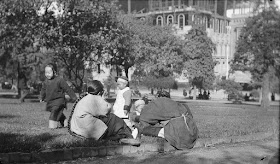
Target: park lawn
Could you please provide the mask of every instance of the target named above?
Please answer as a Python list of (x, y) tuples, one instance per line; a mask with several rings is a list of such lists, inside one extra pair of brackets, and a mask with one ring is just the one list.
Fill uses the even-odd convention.
[[(18, 104), (16, 99), (0, 99), (0, 153), (15, 152), (24, 152), (39, 151), (54, 148), (88, 147), (118, 144), (118, 143), (110, 141), (96, 141), (88, 139), (86, 140), (71, 136), (68, 132), (68, 128), (63, 128), (54, 130), (48, 129), (48, 122), (49, 112), (45, 112), (45, 103), (32, 102), (28, 101), (22, 104)], [(279, 106), (271, 106), (268, 111), (265, 111), (258, 106), (252, 105), (245, 105), (225, 104), (209, 102), (210, 103), (200, 102), (188, 102), (199, 130), (199, 138), (211, 138), (235, 136), (239, 136), (261, 132), (273, 132), (273, 125), (279, 129)], [(154, 142), (155, 138), (142, 137), (142, 142)], [(66, 116), (69, 116), (72, 104), (68, 104), (68, 110), (65, 111)]]

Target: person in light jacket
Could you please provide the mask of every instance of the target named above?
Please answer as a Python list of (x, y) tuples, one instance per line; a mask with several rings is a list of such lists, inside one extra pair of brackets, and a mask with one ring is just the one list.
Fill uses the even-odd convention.
[(130, 129), (123, 120), (112, 113), (110, 113), (111, 109), (111, 104), (107, 102), (104, 98), (104, 88), (101, 82), (97, 80), (94, 80), (88, 84), (87, 93), (82, 94), (78, 100), (74, 103), (72, 111), (69, 118), (69, 131), (71, 135), (76, 136), (82, 138), (90, 138), (96, 140), (104, 139), (108, 140), (119, 141), (122, 143), (138, 146), (141, 142), (134, 140)]

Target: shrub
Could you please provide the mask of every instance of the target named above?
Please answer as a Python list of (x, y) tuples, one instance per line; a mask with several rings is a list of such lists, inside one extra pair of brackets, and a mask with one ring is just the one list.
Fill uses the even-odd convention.
[(240, 92), (242, 90), (242, 86), (238, 83), (232, 80), (220, 80), (222, 81), (218, 81), (216, 85), (217, 87), (217, 89), (221, 89), (225, 90), (225, 92), (229, 95), (228, 100), (234, 99), (235, 100), (241, 100), (243, 96), (242, 95)]
[(176, 82), (174, 78), (170, 76), (168, 77), (163, 77), (157, 78), (152, 76), (148, 76), (144, 78), (143, 83), (146, 87), (151, 88), (157, 88), (166, 89), (170, 89), (174, 87), (174, 83)]
[(254, 89), (249, 93), (253, 96), (251, 97), (259, 98), (260, 94), (259, 96), (259, 91), (256, 89)]

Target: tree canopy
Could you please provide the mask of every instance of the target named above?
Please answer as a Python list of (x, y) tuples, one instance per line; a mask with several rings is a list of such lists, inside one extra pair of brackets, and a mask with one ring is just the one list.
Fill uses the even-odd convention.
[(186, 71), (185, 76), (187, 76), (192, 84), (192, 85), (201, 89), (211, 89), (215, 79), (214, 69), (215, 65), (215, 61), (213, 60), (212, 55), (215, 50), (215, 45), (209, 37), (208, 37), (206, 32), (198, 28), (194, 27), (185, 35), (185, 41), (183, 47), (183, 54), (184, 68)]
[[(20, 0), (6, 1), (0, 1), (1, 13), (0, 47), (1, 51), (0, 57), (2, 61), (14, 60), (20, 63), (20, 65), (30, 65), (34, 66), (45, 63), (47, 61), (52, 61), (58, 64), (60, 68), (66, 68), (66, 74), (70, 81), (74, 82), (76, 88), (81, 89), (83, 82), (86, 69), (94, 63), (104, 63), (109, 60), (110, 54), (103, 52), (109, 46), (111, 41), (107, 39), (113, 31), (117, 29), (116, 16), (117, 6), (113, 3), (107, 3), (105, 0), (101, 1), (82, 0), (84, 1), (55, 1), (38, 1)], [(55, 3), (56, 7), (62, 11), (56, 14), (50, 7)], [(1, 62), (2, 68), (6, 68), (6, 62)]]
[[(142, 76), (151, 77), (157, 79), (156, 83), (161, 82), (165, 79), (173, 84), (173, 72), (181, 73), (183, 69), (187, 69), (190, 79), (196, 83), (203, 82), (203, 87), (206, 88), (211, 84), (214, 78), (213, 70), (214, 64), (211, 56), (214, 48), (213, 44), (204, 31), (193, 29), (186, 35), (185, 42), (174, 34), (174, 30), (172, 26), (156, 26), (152, 24), (152, 17), (147, 17), (145, 21), (140, 20), (131, 15), (124, 15), (118, 11), (118, 6), (113, 2), (108, 3), (108, 0), (83, 0), (79, 1), (75, 0), (67, 1), (59, 0), (55, 1), (51, 0), (47, 1), (43, 0), (4, 0), (0, 2), (1, 15), (0, 22), (0, 63), (3, 69), (8, 69), (13, 70), (12, 64), (17, 63), (22, 66), (27, 65), (35, 67), (41, 73), (42, 68), (47, 62), (51, 61), (58, 64), (60, 69), (62, 67), (67, 78), (75, 85), (76, 89), (81, 90), (88, 69), (92, 69), (95, 65), (116, 65), (120, 66), (127, 72), (130, 67), (134, 66)], [(165, 88), (170, 84), (162, 84), (161, 87)]]
[(278, 84), (271, 81), (278, 79), (279, 81), (280, 61), (280, 30), (280, 13), (275, 6), (270, 6), (269, 8), (264, 8), (253, 16), (247, 19), (245, 25), (242, 30), (239, 38), (237, 42), (236, 53), (235, 53), (233, 62), (231, 66), (232, 70), (241, 70), (243, 71), (248, 70), (252, 75), (253, 80), (256, 82), (261, 82), (262, 90), (262, 98), (261, 105), (266, 108), (269, 104), (269, 92), (272, 84)]
[(64, 13), (54, 20), (55, 23), (44, 37), (47, 43), (48, 41), (47, 47), (54, 50), (54, 58), (59, 60), (66, 69), (66, 73), (71, 81), (73, 81), (77, 89), (81, 89), (85, 77), (86, 69), (89, 65), (105, 63), (109, 59), (108, 54), (103, 53), (108, 45), (108, 40), (103, 39), (111, 35), (111, 32), (118, 28), (115, 19), (115, 15), (116, 6), (100, 1), (90, 1), (84, 0), (83, 3), (76, 1), (72, 1), (72, 3), (64, 4)]

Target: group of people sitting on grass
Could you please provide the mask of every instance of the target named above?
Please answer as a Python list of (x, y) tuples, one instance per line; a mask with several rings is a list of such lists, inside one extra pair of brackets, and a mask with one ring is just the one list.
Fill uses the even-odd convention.
[[(43, 85), (41, 93), (40, 100), (46, 102), (46, 110), (50, 112), (49, 123), (49, 128), (54, 129), (63, 126), (67, 126), (71, 135), (83, 138), (90, 138), (96, 140), (104, 139), (117, 141), (137, 146), (141, 145), (140, 141), (141, 135), (151, 136), (165, 138), (171, 145), (177, 149), (189, 149), (193, 147), (198, 137), (198, 130), (189, 107), (185, 104), (178, 103), (172, 100), (169, 93), (165, 91), (159, 92), (156, 99), (149, 102), (144, 98), (133, 103), (131, 100), (132, 93), (128, 86), (128, 79), (125, 77), (119, 77), (117, 80), (117, 85), (119, 89), (115, 102), (113, 106), (104, 99), (104, 87), (100, 81), (94, 80), (88, 83), (87, 91), (77, 98), (75, 94), (61, 77), (57, 76), (57, 70), (55, 65), (50, 63), (45, 68), (45, 72), (46, 80)], [(68, 121), (63, 113), (66, 106), (66, 102), (64, 93), (67, 93), (74, 102)]]
[(123, 77), (118, 79), (117, 83), (122, 83), (126, 87), (121, 87), (118, 93), (113, 108), (110, 103), (105, 101), (103, 96), (104, 92), (102, 83), (95, 80), (88, 85), (87, 93), (83, 94), (75, 103), (69, 118), (69, 122), (68, 126), (70, 134), (84, 138), (92, 138), (96, 140), (105, 139), (114, 140), (133, 145), (140, 145), (140, 141), (141, 135), (151, 136), (164, 138), (173, 146), (177, 149), (193, 148), (194, 144), (198, 137), (198, 130), (193, 119), (193, 117), (190, 110), (186, 104), (177, 103), (171, 99), (169, 93), (165, 91), (163, 91), (158, 94), (156, 99), (146, 104), (144, 100), (138, 100), (133, 103), (126, 103), (126, 91), (128, 91), (126, 84), (127, 79)]

